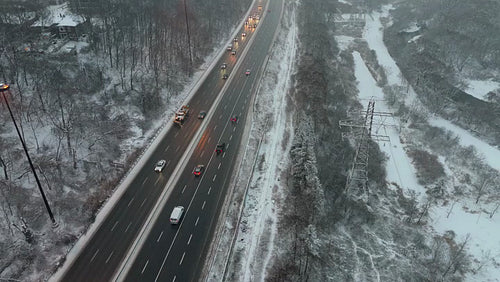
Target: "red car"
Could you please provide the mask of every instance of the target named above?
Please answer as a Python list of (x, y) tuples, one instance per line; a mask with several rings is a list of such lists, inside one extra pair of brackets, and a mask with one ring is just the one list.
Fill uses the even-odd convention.
[(220, 143), (222, 144), (218, 144), (216, 147), (215, 151), (217, 154), (218, 155), (223, 152), (223, 151), (225, 147), (225, 143)]
[(250, 69), (247, 69), (245, 73), (246, 76), (250, 75), (251, 71)]
[(199, 176), (201, 175), (204, 168), (204, 165), (198, 165), (194, 168), (193, 173), (195, 176)]

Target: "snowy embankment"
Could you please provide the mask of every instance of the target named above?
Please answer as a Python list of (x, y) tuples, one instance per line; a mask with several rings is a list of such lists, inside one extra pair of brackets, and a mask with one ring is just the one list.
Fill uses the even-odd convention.
[[(494, 204), (490, 203), (475, 204), (473, 200), (463, 199), (453, 204), (445, 203), (432, 209), (431, 216), (433, 227), (440, 235), (451, 229), (455, 232), (457, 241), (469, 240), (467, 247), (470, 254), (474, 255), (472, 268), (476, 271), (467, 275), (467, 280), (474, 281), (499, 281), (500, 273), (498, 258), (500, 254), (500, 220), (497, 215), (491, 217), (487, 214), (493, 214)], [(367, 19), (364, 36), (370, 48), (375, 50), (379, 63), (386, 71), (389, 85), (407, 86), (400, 71), (383, 42), (383, 27), (379, 18), (387, 16), (390, 6), (385, 6), (382, 12), (374, 12)], [(415, 172), (400, 142), (396, 131), (388, 127), (382, 134), (386, 132), (391, 138), (390, 146), (379, 142), (380, 147), (389, 157), (388, 168), (388, 181), (394, 181), (402, 184), (402, 189), (424, 189), (416, 182)], [(472, 146), (485, 157), (485, 161), (493, 168), (500, 169), (500, 150), (487, 144), (467, 131), (439, 117), (430, 117), (429, 123), (435, 126), (442, 127), (460, 137), (460, 145), (465, 146)], [(378, 87), (368, 71), (358, 52), (353, 53), (356, 65), (356, 76), (359, 82), (360, 98), (366, 98), (372, 96), (382, 99), (382, 90)], [(410, 86), (405, 103), (412, 106), (418, 104), (417, 95)], [(375, 111), (384, 111), (388, 110), (383, 101), (377, 101)], [(446, 161), (446, 158), (440, 158), (441, 161)]]
[[(290, 78), (294, 69), (296, 46), (297, 27), (295, 23), (295, 12), (285, 11), (284, 18), (291, 21), (286, 28), (281, 28), (278, 34), (266, 67), (257, 95), (253, 111), (250, 139), (244, 154), (238, 178), (251, 177), (245, 181), (237, 180), (235, 190), (242, 190), (247, 189), (242, 201), (243, 208), (239, 224), (230, 219), (234, 214), (227, 217), (225, 225), (230, 230), (239, 229), (231, 234), (225, 232), (217, 249), (227, 248), (224, 243), (232, 240), (231, 253), (225, 262), (220, 259), (227, 255), (222, 251), (216, 251), (219, 258), (211, 267), (208, 281), (220, 281), (224, 278), (228, 281), (265, 281), (267, 264), (272, 260), (275, 236), (277, 228), (277, 208), (282, 195), (280, 191), (285, 183), (280, 182), (280, 176), (288, 166), (289, 158), (288, 153), (290, 149), (293, 132), (291, 117), (287, 116), (286, 107), (287, 96), (290, 86)], [(230, 239), (226, 238), (236, 236)]]

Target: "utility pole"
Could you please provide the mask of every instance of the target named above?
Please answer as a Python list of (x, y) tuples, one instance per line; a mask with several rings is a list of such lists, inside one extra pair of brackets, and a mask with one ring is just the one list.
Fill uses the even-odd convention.
[(339, 127), (349, 127), (351, 131), (346, 134), (342, 134), (343, 137), (350, 137), (354, 139), (356, 149), (353, 163), (346, 182), (345, 191), (359, 189), (358, 194), (361, 197), (367, 189), (367, 184), (368, 178), (367, 171), (369, 155), (369, 140), (372, 139), (379, 141), (389, 141), (389, 137), (385, 135), (376, 135), (372, 134), (373, 120), (373, 116), (384, 117), (392, 117), (392, 113), (384, 112), (375, 112), (375, 101), (373, 97), (369, 101), (366, 112), (361, 111), (353, 114), (353, 118), (348, 120), (343, 120), (339, 121)]
[(191, 43), (190, 39), (190, 35), (189, 22), (187, 12), (187, 8), (186, 1), (188, 0), (183, 0), (184, 6), (185, 18), (187, 33), (188, 46), (189, 56), (189, 67), (188, 65), (189, 70), (188, 70), (190, 75), (191, 73), (193, 60), (192, 57)]
[(57, 227), (58, 225), (56, 222), (46, 197), (35, 169), (31, 159), (29, 155), (28, 150), (25, 143), (20, 131), (15, 120), (14, 116), (12, 112), (6, 96), (5, 97), (5, 92), (9, 92), (10, 96), (12, 96), (10, 91), (10, 87), (8, 84), (0, 83), (0, 91), (5, 102), (18, 135), (25, 153), (29, 163), (31, 169), (34, 175), (35, 179), (43, 200), (48, 213), (53, 225), (53, 227)]

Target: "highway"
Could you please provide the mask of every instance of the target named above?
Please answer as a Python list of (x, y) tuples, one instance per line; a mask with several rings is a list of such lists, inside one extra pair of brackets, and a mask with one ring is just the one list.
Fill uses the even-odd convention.
[[(89, 240), (73, 261), (69, 262), (69, 268), (62, 274), (61, 281), (110, 281), (138, 234), (177, 165), (192, 139), (196, 134), (203, 122), (209, 122), (197, 118), (198, 113), (203, 110), (208, 111), (226, 82), (222, 77), (223, 71), (218, 67), (223, 63), (227, 63), (228, 67), (225, 72), (233, 76), (232, 71), (235, 64), (253, 33), (252, 29), (246, 29), (248, 35), (243, 39), (240, 35), (236, 55), (231, 55), (229, 51), (224, 54), (193, 96), (189, 103), (190, 107), (190, 116), (182, 127), (173, 126), (159, 144), (150, 158), (146, 161), (147, 165), (142, 167), (103, 222)], [(207, 148), (197, 148), (198, 152), (194, 154), (197, 158), (210, 157), (212, 149), (208, 144), (215, 146), (215, 141), (205, 139)], [(167, 162), (165, 169), (160, 174), (153, 171), (156, 162), (164, 158)], [(173, 200), (184, 194), (175, 190), (172, 195)], [(186, 169), (190, 173), (194, 166), (191, 160)], [(185, 195), (191, 194), (194, 188), (186, 187)], [(193, 174), (182, 177), (183, 181), (192, 179)], [(206, 161), (208, 172), (213, 169)], [(173, 122), (173, 112), (172, 118), (165, 122)], [(210, 130), (218, 130), (214, 125)], [(219, 188), (214, 187), (214, 192)], [(215, 121), (219, 118), (214, 116)], [(224, 177), (220, 176), (218, 181)], [(239, 109), (238, 113), (243, 111)], [(208, 204), (205, 208), (209, 208)]]
[[(261, 68), (264, 64), (275, 32), (279, 23), (282, 6), (282, 0), (272, 0), (269, 4), (270, 11), (259, 24), (260, 28), (238, 71), (232, 74), (233, 78), (215, 112), (173, 190), (161, 211), (158, 218), (126, 276), (126, 281), (197, 281), (202, 279), (202, 273), (203, 266), (222, 205), (236, 161), (248, 112), (251, 106), (252, 97), (255, 93)], [(170, 214), (174, 207), (180, 205), (185, 207), (184, 217), (179, 225), (170, 225), (169, 220)], [(193, 176), (192, 170), (198, 164), (204, 165), (205, 169), (200, 177)], [(218, 155), (214, 152), (216, 145), (222, 142), (226, 143), (226, 149), (222, 154)], [(237, 124), (231, 122), (229, 118), (235, 115), (239, 117)], [(244, 75), (247, 69), (252, 70), (249, 76)]]

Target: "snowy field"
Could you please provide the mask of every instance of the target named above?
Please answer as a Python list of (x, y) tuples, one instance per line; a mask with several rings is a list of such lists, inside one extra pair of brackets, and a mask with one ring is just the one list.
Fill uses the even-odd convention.
[[(500, 256), (500, 220), (497, 215), (490, 218), (489, 214), (493, 211), (495, 205), (483, 203), (479, 206), (469, 200), (463, 200), (456, 203), (435, 207), (431, 212), (432, 223), (435, 231), (441, 234), (452, 229), (456, 234), (456, 241), (463, 241), (469, 236), (468, 252), (474, 256), (473, 268), (479, 271), (475, 274), (469, 274), (466, 281), (500, 281), (500, 268), (498, 260)], [(370, 48), (376, 51), (379, 62), (386, 71), (389, 85), (396, 85), (405, 86), (401, 73), (383, 42), (383, 27), (380, 20), (381, 17), (387, 17), (391, 6), (385, 6), (381, 12), (374, 12), (367, 19), (364, 36)], [(388, 127), (385, 132), (391, 137), (390, 148), (387, 144), (379, 143), (381, 149), (390, 157), (387, 165), (388, 181), (394, 181), (402, 184), (403, 189), (414, 189), (422, 193), (422, 189), (416, 181), (415, 172), (400, 142), (396, 131)], [(473, 146), (484, 157), (487, 164), (496, 169), (500, 169), (500, 150), (489, 145), (471, 134), (467, 131), (439, 117), (432, 117), (429, 121), (432, 125), (445, 128), (460, 137), (460, 144), (466, 146)], [(382, 90), (378, 87), (365, 66), (358, 52), (353, 53), (356, 65), (356, 76), (359, 82), (360, 98), (365, 99), (373, 96), (378, 99), (382, 97)], [(476, 89), (491, 89), (497, 86), (485, 81), (483, 85), (477, 80), (473, 85)], [(410, 86), (406, 102), (408, 106), (416, 103), (416, 94)], [(380, 111), (388, 110), (384, 102), (377, 102), (375, 110)], [(482, 265), (484, 261), (490, 262)]]

